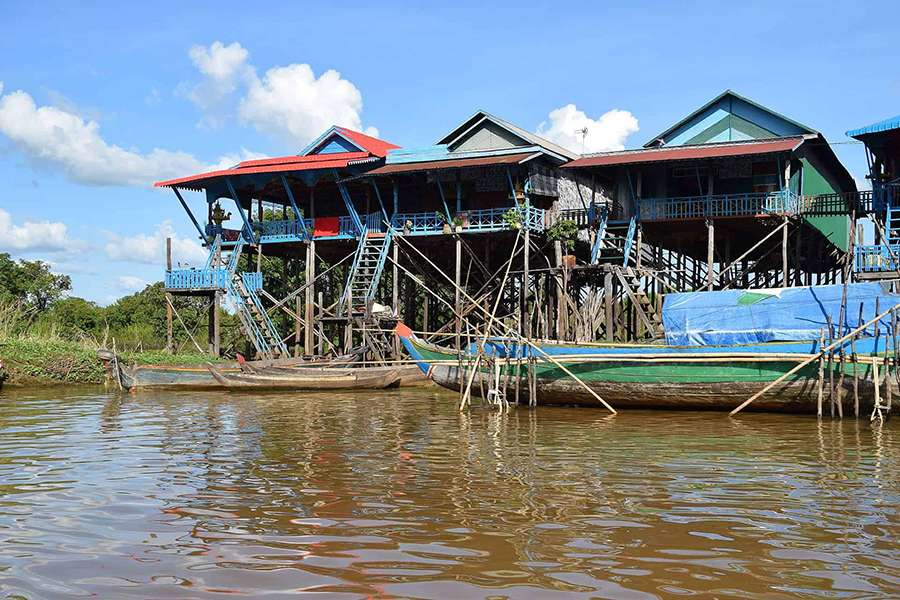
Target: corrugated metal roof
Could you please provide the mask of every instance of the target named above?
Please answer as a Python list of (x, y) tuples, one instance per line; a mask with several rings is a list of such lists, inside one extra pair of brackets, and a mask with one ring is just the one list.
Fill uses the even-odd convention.
[(355, 143), (372, 154), (384, 158), (389, 150), (400, 148), (397, 145), (365, 134), (360, 132), (343, 127), (337, 126), (336, 130), (352, 140)]
[(484, 119), (490, 120), (531, 144), (540, 146), (564, 158), (571, 159), (577, 158), (577, 153), (562, 147), (545, 139), (518, 126), (483, 110), (479, 110), (436, 143), (452, 146), (454, 142), (469, 131), (476, 125)]
[(203, 181), (221, 177), (266, 173), (278, 173), (322, 169), (345, 168), (350, 162), (359, 161), (369, 157), (369, 152), (352, 152), (348, 153), (337, 153), (317, 155), (277, 157), (245, 161), (232, 168), (204, 173), (155, 183), (154, 187), (172, 187), (192, 184), (196, 186)]
[(873, 124), (860, 128), (848, 131), (847, 136), (857, 138), (860, 136), (888, 131), (896, 129), (900, 129), (900, 115), (883, 120)]
[(384, 165), (367, 172), (364, 176), (375, 175), (385, 175), (425, 171), (482, 166), (510, 164), (516, 164), (540, 155), (539, 151), (522, 153), (472, 158), (442, 160), (413, 163), (404, 163)]
[(670, 147), (669, 148), (630, 150), (592, 155), (588, 155), (562, 166), (562, 168), (571, 168), (595, 166), (608, 166), (643, 163), (739, 156), (789, 151), (793, 150), (803, 143), (804, 137), (792, 137), (769, 140)]

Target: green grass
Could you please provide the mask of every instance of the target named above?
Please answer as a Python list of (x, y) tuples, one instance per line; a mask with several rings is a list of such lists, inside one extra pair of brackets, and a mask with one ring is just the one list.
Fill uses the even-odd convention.
[[(96, 349), (91, 343), (33, 336), (19, 336), (0, 339), (0, 355), (10, 384), (32, 385), (49, 384), (103, 384), (106, 379), (104, 368), (96, 353)], [(122, 362), (126, 364), (176, 364), (185, 365), (202, 364), (211, 360), (208, 355), (192, 354), (170, 355), (163, 351), (145, 351), (141, 352), (127, 352), (120, 355)]]

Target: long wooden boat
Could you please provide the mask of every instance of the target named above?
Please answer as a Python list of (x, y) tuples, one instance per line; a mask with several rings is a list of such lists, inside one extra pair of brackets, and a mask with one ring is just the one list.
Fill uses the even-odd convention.
[[(528, 402), (527, 368), (530, 361), (535, 374), (536, 403), (546, 405), (600, 405), (594, 397), (545, 355), (563, 365), (592, 390), (615, 408), (645, 408), (730, 410), (817, 352), (817, 342), (786, 342), (725, 346), (691, 346), (540, 343), (540, 353), (502, 340), (489, 342), (484, 352), (492, 358), (487, 366), (479, 366), (473, 380), (472, 391), (475, 397), (492, 388), (506, 387), (507, 400), (513, 400), (516, 377), (520, 375), (519, 402)], [(396, 333), (408, 352), (426, 374), (438, 385), (457, 391), (470, 377), (475, 360), (471, 351), (464, 352), (462, 361), (456, 351), (419, 339), (406, 325), (398, 324)], [(861, 339), (857, 343), (858, 362), (844, 362), (842, 380), (838, 360), (832, 364), (834, 382), (844, 403), (853, 402), (854, 372), (860, 377), (857, 382), (861, 410), (872, 410), (875, 391), (872, 379), (872, 363), (884, 361), (886, 337)], [(748, 410), (781, 412), (816, 413), (818, 400), (818, 360), (788, 378), (749, 406)], [(895, 410), (900, 402), (896, 380), (892, 374), (890, 382)], [(828, 404), (828, 364), (824, 372), (826, 408)]]
[(345, 369), (309, 368), (297, 369), (292, 372), (276, 371), (271, 372), (226, 374), (215, 365), (208, 364), (207, 368), (214, 379), (225, 388), (232, 388), (262, 390), (305, 390), (312, 391), (329, 390), (382, 389), (396, 385), (399, 381), (399, 371), (393, 368), (369, 368)]
[[(110, 351), (101, 349), (98, 354), (111, 380), (120, 382), (123, 388), (127, 390), (143, 388), (197, 390), (197, 391), (222, 389), (222, 385), (213, 377), (205, 364), (195, 365), (123, 365), (116, 355)], [(357, 352), (344, 355), (317, 359), (301, 358), (274, 359), (255, 361), (238, 361), (218, 364), (218, 368), (225, 374), (238, 374), (247, 370), (251, 371), (272, 368), (322, 368), (332, 364), (345, 368), (357, 362), (360, 356)]]

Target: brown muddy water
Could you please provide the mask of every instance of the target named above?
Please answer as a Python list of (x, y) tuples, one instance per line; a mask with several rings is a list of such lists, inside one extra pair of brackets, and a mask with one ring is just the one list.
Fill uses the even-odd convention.
[(121, 395), (92, 390), (58, 389), (0, 391), (0, 597), (209, 598), (235, 597), (296, 598), (305, 592), (328, 598), (670, 598), (685, 595), (726, 598), (843, 597), (900, 597), (900, 419), (878, 428), (852, 420), (819, 423), (810, 417), (749, 414), (734, 421), (719, 413), (627, 412), (611, 419), (596, 409), (548, 408), (502, 415), (478, 411), (457, 415), (454, 396), (432, 390), (316, 395), (246, 395), (159, 392)]

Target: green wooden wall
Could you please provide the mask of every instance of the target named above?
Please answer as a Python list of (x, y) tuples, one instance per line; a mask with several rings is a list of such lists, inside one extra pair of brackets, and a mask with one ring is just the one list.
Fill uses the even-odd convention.
[[(820, 231), (837, 247), (846, 252), (849, 246), (849, 217), (842, 215), (831, 215), (827, 216), (809, 216), (805, 218), (808, 223)], [(807, 158), (802, 158), (802, 195), (811, 195), (839, 193), (813, 165)]]

